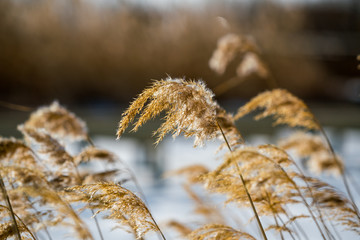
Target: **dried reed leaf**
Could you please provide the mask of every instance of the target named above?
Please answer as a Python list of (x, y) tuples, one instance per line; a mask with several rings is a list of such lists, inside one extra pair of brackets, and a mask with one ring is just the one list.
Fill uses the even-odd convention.
[[(152, 86), (141, 93), (124, 113), (119, 125), (117, 133), (118, 139), (128, 126), (135, 118), (137, 114), (141, 114), (132, 131), (137, 131), (139, 127), (147, 121), (165, 111), (164, 123), (155, 131), (154, 135), (158, 135), (156, 145), (164, 138), (167, 133), (172, 133), (174, 138), (183, 133), (185, 137), (195, 136), (194, 146), (199, 146), (203, 145), (205, 140), (211, 140), (215, 138), (220, 134), (218, 126), (217, 117), (218, 111), (222, 114), (221, 118), (225, 118), (223, 111), (213, 99), (213, 94), (205, 85), (202, 81), (186, 81), (182, 79), (169, 79), (154, 82)], [(227, 122), (233, 122), (231, 118)]]
[(320, 128), (314, 116), (310, 111), (304, 102), (287, 91), (283, 89), (276, 89), (271, 91), (266, 91), (258, 95), (252, 99), (246, 104), (240, 108), (234, 118), (236, 120), (253, 111), (257, 109), (263, 109), (263, 112), (257, 115), (254, 119), (258, 120), (272, 115), (275, 120), (274, 125), (283, 124), (289, 125), (291, 127), (302, 127), (313, 130), (319, 130)]
[(44, 129), (54, 138), (59, 139), (80, 140), (87, 139), (87, 128), (85, 122), (84, 122), (59, 104), (56, 100), (49, 106), (42, 107), (37, 110), (31, 114), (30, 118), (24, 123), (25, 128)]
[(236, 230), (229, 226), (218, 224), (209, 224), (195, 230), (188, 235), (188, 238), (192, 240), (208, 240), (212, 239), (223, 240), (231, 240), (246, 239), (255, 240), (255, 238), (249, 234), (241, 231)]
[(69, 188), (68, 190), (77, 194), (81, 197), (74, 201), (81, 201), (86, 203), (90, 203), (90, 207), (99, 211), (97, 212), (105, 211), (109, 212), (106, 218), (117, 220), (121, 224), (130, 227), (136, 234), (137, 239), (142, 238), (148, 231), (159, 231), (148, 209), (141, 199), (129, 190), (114, 183), (98, 183), (94, 184), (88, 184)]

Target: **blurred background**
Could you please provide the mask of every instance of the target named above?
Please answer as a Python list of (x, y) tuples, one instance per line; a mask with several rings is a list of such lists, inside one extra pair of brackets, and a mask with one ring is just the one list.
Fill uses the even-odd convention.
[[(1, 0), (0, 5), (0, 101), (32, 107), (48, 104), (55, 99), (81, 114), (99, 118), (111, 115), (112, 121), (117, 122), (124, 107), (154, 79), (173, 77), (184, 77), (188, 79), (203, 79), (211, 90), (235, 75), (236, 58), (223, 75), (213, 72), (208, 64), (219, 38), (229, 33), (253, 37), (260, 50), (262, 58), (279, 87), (285, 88), (306, 101), (316, 111), (317, 103), (338, 111), (340, 107), (350, 115), (338, 114), (353, 125), (359, 126), (360, 78), (357, 56), (360, 52), (360, 2), (356, 0), (229, 0), (225, 1), (205, 0), (188, 1), (114, 0)], [(229, 89), (215, 98), (234, 111), (246, 100), (267, 89), (266, 81), (257, 76), (252, 76), (248, 80)], [(3, 120), (16, 118), (17, 113), (2, 106), (0, 112)], [(116, 127), (116, 122), (111, 129), (102, 129), (112, 134)], [(6, 136), (8, 127), (2, 127), (2, 131)], [(325, 121), (333, 121), (324, 116)]]
[[(304, 100), (325, 127), (337, 151), (346, 159), (347, 165), (357, 175), (360, 170), (359, 152), (360, 136), (360, 61), (356, 58), (360, 53), (360, 0), (355, 0), (179, 0), (0, 0), (0, 136), (20, 136), (15, 127), (27, 119), (30, 112), (39, 106), (49, 104), (55, 99), (86, 121), (96, 144), (117, 153), (123, 161), (128, 162), (138, 175), (156, 215), (163, 219), (173, 214), (174, 204), (180, 204), (180, 209), (191, 208), (184, 192), (179, 192), (179, 187), (163, 187), (166, 181), (158, 179), (164, 172), (196, 162), (216, 165), (214, 153), (219, 143), (210, 143), (205, 150), (192, 149), (192, 140), (177, 139), (174, 143), (168, 138), (154, 150), (151, 134), (160, 124), (159, 119), (147, 124), (137, 133), (126, 134), (120, 141), (115, 141), (115, 132), (122, 113), (132, 99), (151, 83), (152, 79), (161, 79), (169, 76), (190, 79), (203, 79), (211, 90), (234, 77), (238, 60), (236, 57), (221, 76), (209, 68), (209, 61), (217, 45), (218, 39), (229, 33), (249, 36), (257, 43), (263, 61), (279, 87), (287, 89)], [(232, 112), (252, 97), (268, 88), (266, 81), (257, 75), (250, 75), (248, 79), (218, 94), (216, 98), (224, 108)], [(271, 127), (271, 121), (253, 122), (249, 116), (238, 122), (240, 130), (250, 144), (273, 143), (286, 134), (287, 130)], [(187, 217), (187, 211), (178, 212), (174, 215)], [(338, 181), (331, 182), (341, 188)], [(13, 103), (28, 107), (23, 109)], [(168, 200), (163, 202), (164, 194)]]

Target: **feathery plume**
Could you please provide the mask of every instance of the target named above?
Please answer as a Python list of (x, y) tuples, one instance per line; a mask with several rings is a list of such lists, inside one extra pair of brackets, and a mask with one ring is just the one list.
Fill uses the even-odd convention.
[(50, 162), (56, 165), (65, 165), (72, 162), (72, 158), (67, 152), (63, 146), (56, 140), (49, 135), (44, 129), (39, 129), (29, 128), (24, 125), (20, 125), (18, 128), (24, 135), (28, 141), (34, 144), (39, 147), (38, 152), (42, 154), (48, 154)]
[(253, 111), (257, 109), (263, 109), (262, 113), (257, 115), (254, 119), (258, 120), (272, 115), (275, 120), (274, 125), (282, 124), (286, 124), (292, 127), (298, 126), (313, 130), (320, 130), (319, 124), (317, 122), (314, 116), (310, 111), (304, 102), (287, 91), (283, 89), (277, 89), (270, 91), (266, 91), (256, 96), (243, 106), (239, 108), (237, 113), (234, 118), (236, 120)]
[(53, 138), (59, 139), (80, 140), (87, 139), (87, 128), (85, 122), (84, 122), (59, 104), (56, 100), (50, 106), (40, 107), (37, 111), (33, 112), (28, 120), (24, 124), (25, 128), (45, 129)]
[[(118, 139), (128, 126), (135, 118), (137, 114), (141, 114), (132, 131), (137, 131), (138, 128), (147, 121), (165, 111), (165, 122), (155, 131), (154, 135), (158, 135), (156, 145), (162, 140), (167, 133), (172, 133), (174, 138), (178, 136), (182, 133), (187, 137), (195, 136), (194, 147), (203, 145), (205, 140), (211, 140), (217, 137), (219, 133), (217, 114), (221, 112), (220, 122), (232, 123), (232, 119), (222, 113), (224, 112), (213, 99), (213, 94), (205, 85), (202, 81), (186, 81), (182, 79), (169, 79), (154, 82), (152, 86), (141, 93), (124, 113), (119, 125), (117, 133)], [(224, 131), (228, 131), (234, 134), (234, 128), (225, 128)], [(147, 107), (144, 106), (148, 102)], [(238, 133), (238, 140), (240, 134)]]
[(74, 201), (80, 201), (91, 204), (88, 205), (93, 209), (97, 209), (97, 212), (106, 211), (110, 212), (107, 216), (107, 218), (116, 220), (120, 222), (120, 224), (130, 227), (132, 231), (136, 234), (137, 239), (142, 238), (148, 231), (160, 231), (150, 212), (142, 200), (129, 190), (113, 183), (98, 183), (94, 184), (89, 184), (68, 188), (68, 191), (71, 191), (80, 196)]
[[(0, 137), (0, 160), (4, 161), (8, 164), (12, 164), (32, 167), (36, 165), (36, 161), (33, 154), (32, 150), (22, 141), (14, 138), (8, 138), (10, 139)], [(3, 165), (7, 165), (3, 162), (2, 164)]]

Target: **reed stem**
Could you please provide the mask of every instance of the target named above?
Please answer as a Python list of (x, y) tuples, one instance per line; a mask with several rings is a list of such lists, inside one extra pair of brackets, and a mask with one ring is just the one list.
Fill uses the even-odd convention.
[(13, 222), (14, 226), (13, 226), (15, 234), (17, 240), (21, 240), (21, 237), (19, 229), (16, 221), (15, 214), (12, 207), (9, 197), (7, 193), (3, 179), (0, 173), (0, 187), (2, 192), (3, 198), (5, 201), (10, 214), (10, 216)]
[[(247, 196), (250, 203), (255, 216), (257, 222), (264, 240), (267, 240), (267, 237), (265, 231), (261, 222), (258, 214), (253, 201), (249, 192), (246, 186), (245, 181), (242, 174), (239, 166), (237, 162), (236, 164), (235, 164), (241, 180)], [(216, 122), (216, 123), (221, 132), (222, 135), (230, 152), (232, 152), (231, 146), (230, 145), (221, 127), (217, 121)]]

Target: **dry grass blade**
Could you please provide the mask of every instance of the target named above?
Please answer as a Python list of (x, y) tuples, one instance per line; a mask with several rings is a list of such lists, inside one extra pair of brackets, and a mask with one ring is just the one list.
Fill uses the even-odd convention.
[(195, 230), (188, 235), (188, 238), (192, 240), (208, 240), (212, 239), (223, 240), (235, 240), (242, 239), (255, 240), (255, 238), (249, 234), (241, 231), (236, 230), (231, 227), (225, 225), (217, 224), (209, 224)]
[(263, 112), (255, 117), (256, 120), (271, 116), (275, 119), (274, 125), (283, 124), (288, 125), (292, 127), (303, 127), (309, 129), (316, 130), (320, 130), (320, 127), (317, 122), (314, 116), (310, 111), (304, 102), (287, 91), (283, 89), (276, 89), (271, 91), (266, 91), (258, 95), (252, 99), (246, 104), (240, 108), (234, 118), (237, 120), (247, 114), (258, 109), (263, 109)]
[(121, 119), (117, 133), (118, 139), (128, 126), (135, 118), (137, 114), (141, 114), (132, 131), (136, 131), (142, 124), (158, 115), (162, 112), (165, 111), (164, 123), (155, 131), (154, 135), (158, 135), (156, 145), (164, 138), (167, 133), (172, 133), (175, 138), (182, 133), (186, 137), (195, 136), (194, 146), (199, 146), (203, 145), (205, 140), (210, 140), (216, 138), (219, 134), (217, 123), (217, 114), (221, 112), (221, 118), (229, 118), (227, 123), (233, 121), (228, 117), (226, 117), (221, 109), (213, 99), (213, 94), (205, 85), (202, 81), (186, 81), (182, 79), (169, 79), (154, 82), (150, 88), (144, 90), (123, 114), (123, 118)]
[(142, 238), (148, 231), (160, 231), (150, 212), (142, 200), (129, 190), (113, 183), (98, 183), (94, 184), (88, 184), (74, 187), (67, 189), (76, 193), (79, 197), (74, 199), (77, 201), (81, 201), (88, 204), (92, 209), (100, 211), (109, 211), (107, 218), (116, 220), (120, 222), (120, 224), (127, 226), (136, 234), (137, 239)]
[(78, 140), (87, 139), (87, 128), (85, 122), (78, 118), (72, 113), (65, 108), (60, 105), (56, 100), (49, 106), (39, 108), (37, 111), (33, 112), (28, 120), (24, 124), (25, 128), (45, 129), (51, 136), (57, 139), (63, 139)]

